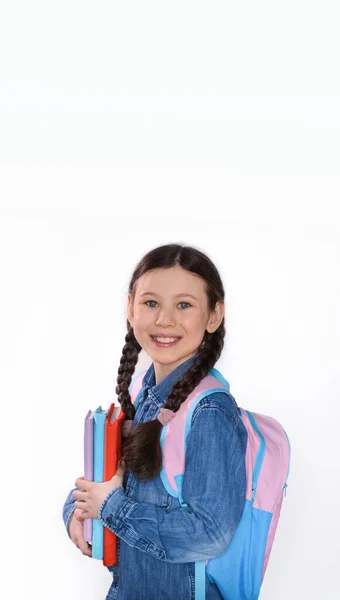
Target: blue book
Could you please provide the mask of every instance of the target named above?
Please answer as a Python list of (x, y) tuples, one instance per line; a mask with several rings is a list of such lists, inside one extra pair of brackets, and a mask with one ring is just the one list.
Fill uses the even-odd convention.
[[(105, 434), (105, 420), (109, 410), (104, 410), (100, 407), (94, 412), (94, 455), (93, 459), (94, 471), (94, 481), (100, 483), (104, 481), (104, 456)], [(92, 558), (103, 560), (104, 546), (104, 528), (99, 519), (93, 519), (92, 524)]]

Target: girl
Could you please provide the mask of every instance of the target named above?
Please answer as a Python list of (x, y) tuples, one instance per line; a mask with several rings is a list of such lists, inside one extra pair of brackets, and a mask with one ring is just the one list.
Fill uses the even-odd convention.
[[(109, 482), (95, 483), (78, 478), (64, 505), (63, 518), (70, 537), (85, 555), (92, 556), (83, 536), (83, 519), (96, 518), (118, 536), (118, 565), (111, 567), (113, 582), (105, 600), (195, 600), (194, 563), (218, 556), (227, 549), (242, 515), (246, 493), (245, 457), (247, 433), (231, 397), (221, 392), (215, 392), (200, 400), (192, 415), (192, 426), (187, 438), (186, 462), (182, 493), (185, 506), (166, 491), (159, 476), (162, 466), (160, 435), (163, 426), (178, 410), (182, 403), (214, 366), (221, 354), (224, 343), (224, 289), (219, 273), (210, 259), (198, 249), (176, 244), (169, 244), (153, 249), (142, 258), (132, 275), (127, 301), (127, 333), (118, 372), (116, 393), (127, 420), (124, 427), (129, 430), (123, 444), (123, 461), (115, 476)], [(141, 348), (150, 356), (152, 363), (143, 379), (142, 396), (136, 411), (131, 401), (129, 388)], [(222, 596), (216, 586), (206, 577), (205, 586), (206, 600), (221, 600)]]

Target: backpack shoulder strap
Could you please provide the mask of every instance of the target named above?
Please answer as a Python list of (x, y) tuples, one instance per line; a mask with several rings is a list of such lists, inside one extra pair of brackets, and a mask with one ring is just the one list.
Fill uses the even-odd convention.
[(139, 373), (134, 376), (130, 385), (129, 388), (130, 395), (132, 403), (134, 406), (137, 411), (137, 409), (138, 405), (141, 398), (142, 385), (144, 377), (147, 371), (146, 370)]
[[(186, 399), (183, 403), (170, 423), (162, 429), (160, 441), (162, 453), (162, 469), (160, 475), (163, 484), (168, 493), (179, 499), (182, 506), (186, 506), (182, 498), (182, 485), (185, 468), (186, 439), (191, 427), (192, 416), (196, 407), (201, 400), (211, 394), (218, 392), (223, 392), (233, 399), (237, 408), (237, 404), (230, 392), (230, 387), (228, 382), (217, 369), (213, 368)], [(132, 403), (133, 403), (136, 410), (141, 398), (142, 384), (146, 371), (144, 371), (134, 376), (129, 388)]]
[(229, 388), (229, 384), (216, 369), (212, 369), (181, 405), (175, 416), (167, 426), (163, 427), (160, 440), (162, 452), (163, 462), (162, 469), (160, 474), (162, 482), (168, 493), (179, 499), (181, 505), (185, 506), (182, 497), (182, 486), (185, 468), (186, 438), (190, 430), (193, 412), (200, 401), (207, 396), (216, 392), (222, 392), (227, 393), (230, 397)]

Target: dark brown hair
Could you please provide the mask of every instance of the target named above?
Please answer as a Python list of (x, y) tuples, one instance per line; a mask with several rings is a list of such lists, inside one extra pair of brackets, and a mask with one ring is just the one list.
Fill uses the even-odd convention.
[[(161, 268), (168, 268), (178, 265), (190, 272), (197, 274), (204, 280), (208, 302), (209, 311), (215, 310), (216, 301), (224, 301), (224, 289), (218, 270), (209, 258), (199, 250), (195, 248), (178, 244), (168, 244), (156, 248), (147, 253), (140, 261), (134, 271), (129, 286), (129, 292), (134, 300), (136, 281), (145, 273), (151, 270)], [(151, 479), (160, 473), (162, 462), (160, 443), (161, 423), (156, 419), (135, 426), (123, 443), (123, 458), (129, 471), (133, 472), (139, 480)], [(225, 330), (224, 317), (219, 327), (214, 333), (205, 332), (195, 360), (189, 369), (173, 386), (164, 407), (177, 412), (182, 403), (214, 366), (222, 351), (224, 343)], [(134, 419), (135, 409), (130, 399), (129, 388), (135, 369), (141, 347), (134, 335), (133, 329), (127, 319), (127, 333), (118, 372), (116, 392), (123, 411), (128, 419)]]

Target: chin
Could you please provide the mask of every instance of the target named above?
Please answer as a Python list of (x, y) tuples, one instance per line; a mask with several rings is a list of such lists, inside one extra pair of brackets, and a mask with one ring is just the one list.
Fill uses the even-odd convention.
[(153, 361), (166, 365), (179, 362), (180, 361), (184, 362), (190, 357), (194, 355), (197, 352), (192, 351), (177, 353), (174, 352), (165, 354), (163, 348), (159, 352), (155, 351), (149, 353)]
[(161, 364), (167, 364), (176, 362), (182, 358), (180, 355), (170, 355), (164, 356), (164, 352), (163, 355), (161, 352), (157, 353), (158, 352), (153, 352), (149, 354), (151, 358)]

